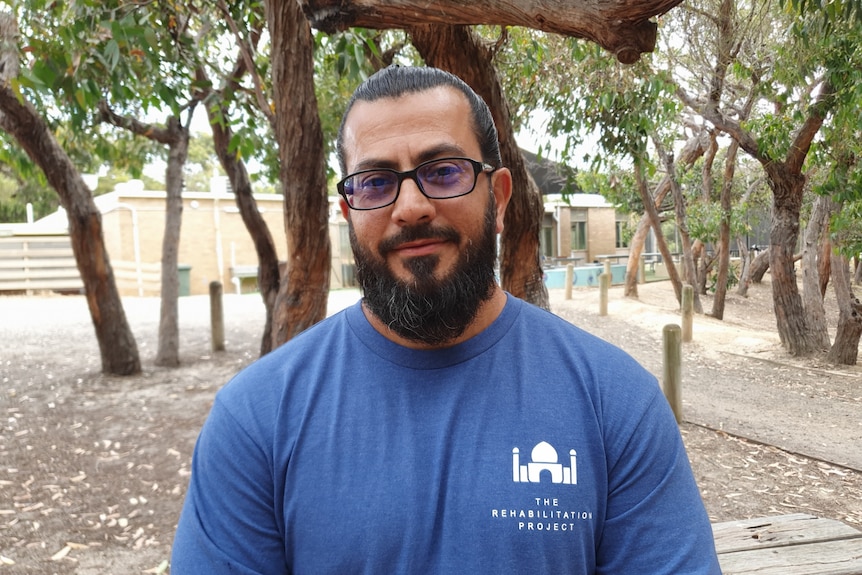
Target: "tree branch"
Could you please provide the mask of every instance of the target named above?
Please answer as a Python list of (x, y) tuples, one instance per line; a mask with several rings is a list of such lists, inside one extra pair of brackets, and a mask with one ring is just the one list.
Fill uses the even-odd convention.
[(822, 85), (820, 92), (809, 110), (809, 114), (796, 136), (787, 154), (786, 163), (789, 169), (794, 173), (800, 173), (804, 162), (813, 140), (823, 123), (831, 105), (830, 101), (834, 93), (834, 88), (829, 81), (825, 81)]
[(173, 143), (178, 135), (169, 127), (167, 128), (141, 122), (137, 119), (121, 115), (113, 111), (105, 100), (101, 100), (98, 105), (102, 121), (127, 130), (135, 134), (163, 144), (169, 145)]
[[(254, 92), (258, 106), (266, 118), (270, 125), (274, 125), (275, 117), (272, 109), (264, 91), (263, 84), (254, 62), (252, 45), (242, 36), (238, 27), (231, 15), (225, 0), (218, 0), (218, 6), (226, 20), (228, 25), (235, 37), (239, 48), (241, 57), (244, 63), (246, 70), (250, 75), (254, 86)], [(256, 29), (252, 33), (259, 38), (260, 29)]]

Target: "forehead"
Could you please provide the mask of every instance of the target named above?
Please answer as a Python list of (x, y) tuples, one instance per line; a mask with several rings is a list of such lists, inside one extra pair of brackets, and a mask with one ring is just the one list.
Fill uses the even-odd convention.
[(422, 161), (444, 156), (466, 156), (479, 159), (481, 150), (476, 134), (469, 104), (465, 96), (454, 88), (446, 86), (408, 94), (395, 98), (383, 98), (373, 101), (357, 101), (346, 118), (343, 134), (343, 146), (348, 172), (371, 167), (389, 167), (407, 169)]

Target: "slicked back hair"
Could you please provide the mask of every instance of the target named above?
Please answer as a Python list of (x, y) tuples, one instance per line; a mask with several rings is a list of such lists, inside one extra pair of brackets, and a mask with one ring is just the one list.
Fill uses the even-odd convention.
[(385, 98), (396, 98), (409, 94), (419, 93), (439, 87), (451, 87), (462, 93), (470, 105), (473, 128), (480, 146), (483, 161), (495, 167), (502, 167), (497, 131), (489, 108), (485, 101), (462, 80), (451, 73), (432, 67), (405, 67), (394, 65), (378, 71), (362, 83), (353, 94), (346, 107), (337, 135), (336, 152), (342, 175), (347, 175), (345, 153), (343, 141), (343, 132), (346, 120), (354, 104), (358, 101), (372, 102)]

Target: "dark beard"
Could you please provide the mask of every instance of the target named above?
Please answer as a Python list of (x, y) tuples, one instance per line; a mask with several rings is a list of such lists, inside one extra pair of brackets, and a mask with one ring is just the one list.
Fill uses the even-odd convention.
[(461, 236), (456, 230), (449, 228), (436, 229), (428, 225), (404, 228), (398, 236), (382, 242), (377, 256), (359, 245), (351, 223), (348, 229), (356, 263), (356, 278), (363, 292), (365, 305), (382, 322), (400, 336), (409, 340), (435, 346), (445, 344), (459, 337), (476, 317), (481, 304), (491, 298), (495, 284), (494, 264), (496, 259), (495, 234), (496, 212), (494, 199), (492, 195), (485, 215), (481, 237), (470, 240), (446, 278), (438, 279), (433, 275), (439, 263), (439, 256), (426, 256), (411, 258), (404, 265), (414, 278), (406, 282), (397, 279), (385, 262), (387, 251), (405, 242), (429, 238), (443, 238), (460, 245)]

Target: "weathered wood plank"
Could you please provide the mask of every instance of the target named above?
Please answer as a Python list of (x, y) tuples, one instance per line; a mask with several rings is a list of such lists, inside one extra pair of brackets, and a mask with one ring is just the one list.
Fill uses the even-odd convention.
[(862, 537), (837, 541), (831, 541), (751, 550), (719, 554), (719, 561), (723, 575), (862, 575)]
[(859, 545), (862, 546), (862, 532), (839, 521), (814, 516), (807, 514), (793, 514), (787, 515), (726, 522), (713, 525), (713, 532), (718, 554), (754, 549), (758, 549), (859, 537)]

